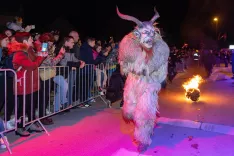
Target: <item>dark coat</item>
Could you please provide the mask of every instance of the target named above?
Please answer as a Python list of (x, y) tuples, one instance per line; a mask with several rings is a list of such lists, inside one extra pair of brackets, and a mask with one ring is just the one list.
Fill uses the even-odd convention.
[(124, 79), (120, 73), (120, 71), (116, 70), (117, 71), (113, 72), (112, 76), (111, 76), (109, 85), (107, 89), (106, 98), (107, 99), (111, 101), (111, 103), (116, 102), (114, 101), (120, 100), (123, 96), (124, 83)]

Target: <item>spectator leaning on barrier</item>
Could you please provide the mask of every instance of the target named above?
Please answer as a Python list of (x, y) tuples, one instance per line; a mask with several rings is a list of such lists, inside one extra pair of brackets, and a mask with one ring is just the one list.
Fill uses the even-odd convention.
[[(55, 98), (55, 111), (59, 111), (61, 107), (60, 108), (60, 104), (65, 108), (69, 106), (67, 105), (70, 105), (72, 101), (72, 94), (69, 94), (69, 96), (67, 99), (68, 87), (68, 75), (71, 73), (67, 73), (72, 70), (72, 67), (81, 67), (81, 69), (84, 65), (84, 62), (80, 61), (74, 57), (74, 53), (70, 53), (70, 49), (74, 46), (74, 41), (73, 37), (69, 36), (68, 37), (64, 37), (64, 39), (60, 43), (58, 47), (56, 47), (56, 51), (61, 50), (59, 49), (64, 48), (65, 50), (64, 58), (59, 62), (59, 65), (64, 66), (66, 66), (59, 69), (61, 70), (57, 70), (57, 76), (54, 77), (54, 82), (57, 84)], [(71, 92), (72, 91), (68, 92), (71, 93)]]
[(80, 48), (78, 44), (79, 38), (80, 40), (78, 32), (74, 31), (71, 31), (69, 34), (69, 36), (73, 37), (74, 41), (74, 45), (72, 49), (70, 49), (70, 53), (74, 53), (74, 56), (78, 59), (80, 59)]
[(68, 103), (69, 105), (72, 104), (73, 100), (74, 93), (73, 95), (74, 88), (73, 86), (74, 86), (76, 78), (76, 74), (77, 68), (82, 68), (86, 65), (85, 64), (83, 61), (79, 60), (75, 57), (75, 53), (71, 53), (73, 52), (71, 51), (74, 45), (74, 38), (71, 36), (69, 36), (64, 38), (65, 41), (64, 46), (66, 50), (66, 52), (64, 58), (61, 60), (60, 65), (64, 66), (68, 66), (69, 68), (69, 77), (68, 75), (69, 81), (68, 79), (69, 85), (68, 83), (69, 87), (68, 98)]
[(101, 45), (97, 44), (98, 45), (95, 45), (94, 55), (98, 55), (93, 57), (95, 57), (96, 73), (96, 80), (98, 89), (100, 94), (103, 95), (104, 95), (103, 91), (104, 87), (106, 89), (107, 76), (105, 67), (106, 65), (106, 60), (108, 53), (107, 51), (102, 52), (102, 48)]
[[(45, 53), (41, 54), (39, 53), (37, 54), (42, 56), (36, 56), (33, 61), (29, 56), (28, 52), (30, 47), (33, 46), (33, 40), (30, 34), (31, 33), (23, 32), (17, 32), (14, 37), (16, 41), (8, 45), (9, 50), (9, 54), (14, 53), (13, 61), (12, 62), (15, 70), (17, 74), (17, 86), (17, 95), (19, 100), (18, 103), (18, 110), (17, 115), (18, 113), (17, 119), (21, 118), (24, 114), (23, 113), (24, 106), (23, 108), (24, 102), (24, 93), (25, 95), (25, 111), (28, 116), (28, 120), (30, 121), (35, 119), (35, 106), (37, 103), (37, 98), (38, 92), (40, 88), (40, 84), (38, 82), (38, 69), (37, 69), (48, 54), (49, 53)], [(35, 124), (31, 125), (27, 132), (24, 128), (23, 125), (22, 121), (18, 124), (18, 128), (16, 132), (16, 135), (25, 136), (29, 136), (30, 134), (29, 132), (40, 132), (43, 130)], [(25, 75), (25, 78), (24, 76), (24, 72), (27, 71)], [(33, 101), (31, 104), (32, 96), (33, 97)], [(25, 120), (25, 118), (22, 119)]]
[[(5, 77), (4, 72), (0, 72), (0, 86), (5, 86), (5, 82), (6, 84), (6, 86), (7, 92), (5, 93), (5, 87), (1, 87), (0, 89), (0, 112), (4, 105), (5, 103), (6, 105), (6, 113), (5, 111), (6, 117), (6, 127), (9, 131), (9, 129), (14, 129), (13, 123), (14, 125), (14, 120), (11, 119), (11, 116), (13, 113), (15, 105), (14, 97), (13, 92), (14, 94), (13, 87), (13, 76), (9, 74), (9, 72), (6, 73), (6, 80)], [(7, 47), (9, 43), (9, 38), (4, 34), (0, 34), (0, 54), (2, 54), (0, 60), (1, 58), (1, 68), (5, 68), (5, 69), (9, 68), (7, 66), (6, 60), (8, 59), (8, 49)], [(5, 102), (5, 100), (5, 94), (7, 98)], [(1, 104), (2, 104), (3, 104), (2, 107)], [(12, 73), (11, 71), (10, 73)]]
[[(57, 56), (56, 57), (54, 50), (55, 52), (54, 38), (52, 34), (50, 33), (43, 33), (39, 38), (40, 43), (39, 41), (37, 44), (38, 51), (42, 50), (41, 49), (42, 43), (48, 43), (49, 47), (48, 48), (48, 55), (44, 61), (42, 63), (40, 67), (45, 67), (40, 69), (40, 78), (41, 76), (40, 82), (41, 86), (40, 91), (40, 100), (39, 115), (40, 118), (49, 114), (51, 110), (47, 110), (49, 103), (50, 105), (49, 97), (51, 93), (51, 89), (53, 85), (52, 83), (53, 81), (54, 76), (50, 71), (50, 76), (52, 76), (48, 78), (45, 71), (48, 70), (49, 71), (55, 70), (56, 72), (56, 66), (54, 69), (53, 66), (55, 66), (61, 61), (64, 56), (65, 52), (65, 49), (63, 48), (60, 49)], [(42, 124), (46, 125), (50, 125), (54, 123), (53, 122), (52, 118), (48, 117), (41, 120)], [(44, 77), (47, 77), (45, 81), (44, 78)]]
[(80, 75), (76, 77), (80, 79), (76, 81), (79, 82), (79, 94), (80, 100), (81, 102), (85, 102), (85, 104), (81, 104), (79, 107), (83, 108), (91, 106), (90, 102), (94, 101), (92, 100), (91, 99), (91, 90), (93, 85), (94, 77), (93, 78), (94, 74), (94, 65), (93, 50), (92, 50), (95, 45), (95, 38), (89, 37), (87, 37), (86, 42), (84, 42), (80, 48), (80, 59), (86, 63), (84, 64), (88, 64), (81, 70), (80, 71)]

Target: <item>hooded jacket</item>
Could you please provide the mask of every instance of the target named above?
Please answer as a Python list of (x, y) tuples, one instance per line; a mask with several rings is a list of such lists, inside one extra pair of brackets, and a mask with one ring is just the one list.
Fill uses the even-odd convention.
[[(26, 96), (27, 95), (37, 91), (40, 89), (40, 82), (38, 79), (38, 68), (44, 59), (43, 57), (37, 56), (34, 58), (33, 59), (29, 57), (33, 51), (31, 51), (27, 45), (22, 43), (15, 42), (8, 44), (9, 51), (9, 55), (13, 53), (14, 53), (13, 59), (12, 63), (17, 75), (17, 95), (23, 95), (25, 91)], [(26, 72), (25, 76), (24, 78), (24, 74)], [(24, 87), (25, 85), (25, 89), (24, 91)]]

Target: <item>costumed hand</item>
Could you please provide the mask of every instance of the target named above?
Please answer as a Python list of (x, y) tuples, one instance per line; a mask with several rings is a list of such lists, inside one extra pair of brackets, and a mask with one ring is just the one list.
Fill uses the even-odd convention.
[(80, 68), (83, 68), (85, 66), (85, 62), (84, 61), (80, 61)]

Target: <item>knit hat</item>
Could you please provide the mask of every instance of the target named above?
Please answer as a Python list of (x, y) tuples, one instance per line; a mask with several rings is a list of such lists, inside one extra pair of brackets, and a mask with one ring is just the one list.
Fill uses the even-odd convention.
[(54, 38), (52, 34), (50, 33), (43, 33), (39, 38), (40, 42), (54, 42)]
[(30, 33), (26, 32), (16, 32), (16, 34), (14, 36), (16, 41), (20, 43), (23, 43), (24, 40), (28, 40), (31, 35)]

